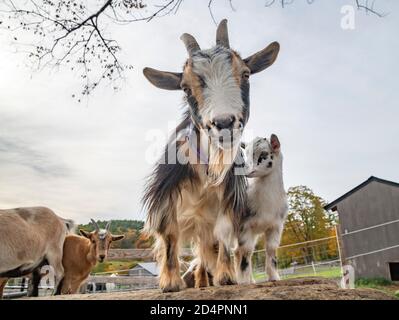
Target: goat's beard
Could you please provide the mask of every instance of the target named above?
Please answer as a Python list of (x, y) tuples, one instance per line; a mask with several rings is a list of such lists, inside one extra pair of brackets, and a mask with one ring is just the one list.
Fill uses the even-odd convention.
[(223, 148), (223, 150), (219, 144), (209, 143), (209, 152), (208, 175), (208, 184), (211, 186), (219, 186), (224, 180), (227, 174), (231, 168), (234, 163), (240, 145), (238, 142), (234, 144), (231, 144), (229, 148)]

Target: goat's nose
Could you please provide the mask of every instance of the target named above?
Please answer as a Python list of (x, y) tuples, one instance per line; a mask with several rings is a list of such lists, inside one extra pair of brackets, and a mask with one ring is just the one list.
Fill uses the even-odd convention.
[(103, 261), (105, 259), (105, 255), (99, 255), (100, 260)]
[(223, 117), (219, 117), (214, 119), (212, 123), (218, 130), (226, 129), (230, 129), (232, 128), (235, 121), (235, 117), (233, 116), (225, 116)]

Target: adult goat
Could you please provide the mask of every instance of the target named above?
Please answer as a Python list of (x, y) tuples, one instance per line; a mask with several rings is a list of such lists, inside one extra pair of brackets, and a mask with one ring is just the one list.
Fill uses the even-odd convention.
[(275, 41), (262, 50), (244, 59), (235, 51), (230, 48), (227, 27), (227, 20), (223, 20), (218, 26), (216, 34), (216, 46), (207, 50), (202, 50), (192, 35), (184, 33), (181, 38), (187, 49), (189, 56), (184, 65), (183, 72), (168, 72), (147, 68), (143, 70), (145, 77), (154, 85), (162, 89), (175, 90), (183, 90), (188, 106), (183, 119), (165, 149), (164, 157), (159, 162), (149, 179), (143, 199), (144, 207), (148, 210), (146, 229), (157, 237), (156, 246), (161, 270), (160, 275), (160, 287), (163, 292), (178, 291), (185, 285), (181, 278), (178, 258), (179, 248), (183, 242), (193, 241), (198, 263), (195, 272), (195, 286), (200, 287), (209, 285), (208, 272), (213, 275), (213, 282), (217, 285), (235, 284), (234, 272), (230, 259), (230, 247), (233, 234), (237, 232), (240, 216), (245, 212), (246, 192), (246, 180), (244, 176), (235, 174), (236, 163), (243, 164), (239, 150), (241, 135), (249, 116), (249, 77), (273, 64), (279, 52), (279, 44)]
[(64, 275), (64, 269), (62, 265), (63, 247), (65, 237), (74, 226), (73, 221), (63, 219), (59, 217), (50, 209), (43, 207), (29, 207), (4, 210), (0, 210), (0, 289), (7, 278), (22, 277), (35, 271), (43, 265), (48, 264), (53, 267), (56, 279), (56, 285)]

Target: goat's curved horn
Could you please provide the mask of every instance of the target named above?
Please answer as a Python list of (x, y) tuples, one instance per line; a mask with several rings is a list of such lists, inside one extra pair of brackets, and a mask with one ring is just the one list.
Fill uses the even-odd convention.
[(190, 57), (197, 51), (201, 50), (199, 45), (196, 40), (193, 36), (187, 33), (184, 33), (180, 38), (183, 42), (184, 43)]
[(111, 225), (111, 221), (109, 221), (106, 225), (105, 229), (107, 230), (105, 231), (109, 231), (109, 229)]
[(99, 227), (97, 223), (94, 219), (91, 219), (91, 221), (97, 231), (99, 231), (100, 228)]
[(227, 23), (227, 19), (223, 19), (219, 24), (217, 29), (216, 36), (216, 44), (222, 46), (226, 48), (230, 48), (229, 41)]

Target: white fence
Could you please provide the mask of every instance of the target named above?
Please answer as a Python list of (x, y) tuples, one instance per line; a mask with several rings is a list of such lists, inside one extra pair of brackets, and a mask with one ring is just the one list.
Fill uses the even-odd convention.
[[(330, 278), (340, 278), (342, 275), (342, 264), (340, 252), (340, 246), (336, 234), (333, 236), (280, 246), (277, 251), (277, 262), (279, 274), (282, 279), (288, 278), (314, 276), (318, 276)], [(266, 279), (265, 268), (265, 249), (254, 251), (253, 258), (253, 266), (254, 276), (257, 281), (263, 281)]]
[[(337, 236), (337, 228), (334, 236), (281, 246), (278, 248), (277, 261), (281, 278), (303, 277), (310, 276), (319, 276), (338, 279), (347, 276), (352, 277), (341, 282), (344, 287), (349, 281), (353, 287), (354, 280), (354, 273), (350, 266), (344, 266), (341, 256), (340, 247), (340, 242)], [(89, 286), (92, 285), (92, 291), (124, 291), (139, 290), (157, 287), (158, 281), (156, 277), (112, 276), (107, 276), (107, 274), (116, 274), (129, 270), (115, 270), (117, 271), (107, 272), (91, 276), (88, 281)], [(265, 250), (255, 250), (253, 256), (253, 267), (255, 279), (259, 281), (265, 280)], [(21, 283), (21, 279), (11, 279), (5, 289), (5, 293), (19, 295), (26, 291), (27, 287), (27, 282)], [(132, 250), (124, 251), (120, 249), (113, 252), (113, 257), (124, 257), (137, 256), (138, 252), (142, 256), (150, 256), (150, 250), (141, 250), (140, 252)], [(342, 237), (399, 222), (399, 219), (361, 229), (346, 232), (340, 235)], [(350, 259), (383, 251), (399, 247), (399, 244), (371, 251), (367, 251), (345, 258)], [(53, 287), (44, 285), (40, 287), (41, 295), (48, 294), (53, 291)], [(190, 255), (190, 249), (185, 248), (183, 253), (186, 257)], [(290, 255), (290, 250), (296, 251), (295, 254)], [(336, 248), (330, 245), (335, 242)], [(304, 252), (298, 255), (298, 251)], [(329, 260), (324, 258), (329, 256)]]
[[(94, 292), (98, 293), (103, 292), (109, 292), (132, 291), (155, 288), (158, 288), (158, 278), (151, 276), (144, 276), (140, 277), (134, 276), (127, 276), (128, 269), (97, 273), (91, 275), (85, 285), (82, 286), (81, 293)], [(281, 277), (284, 278), (306, 276), (329, 276), (329, 269), (336, 277), (340, 277), (340, 259), (325, 261), (319, 261), (313, 260), (308, 264), (293, 264), (288, 267), (279, 270)], [(336, 236), (292, 244), (280, 247), (278, 251), (290, 249), (297, 250), (306, 247), (310, 252), (320, 250), (319, 248), (325, 245), (326, 241), (336, 241)], [(265, 250), (256, 250), (253, 255), (253, 262), (255, 278), (259, 281), (265, 280), (264, 266), (265, 256)], [(151, 253), (149, 249), (141, 250), (137, 250), (127, 249), (125, 252), (122, 248), (113, 251), (111, 260), (122, 257), (126, 258), (139, 255), (147, 258)], [(22, 283), (21, 277), (16, 279), (11, 279), (5, 289), (6, 294), (24, 291), (26, 293), (28, 281)], [(46, 286), (41, 283), (39, 295), (48, 295), (52, 294), (54, 288), (50, 286)], [(183, 249), (184, 257), (192, 256), (191, 250), (188, 248)], [(285, 257), (277, 259), (279, 264), (284, 263), (284, 260), (290, 258)], [(304, 253), (300, 258), (311, 258), (311, 253), (308, 257)], [(183, 263), (185, 270), (188, 266), (187, 263)]]

